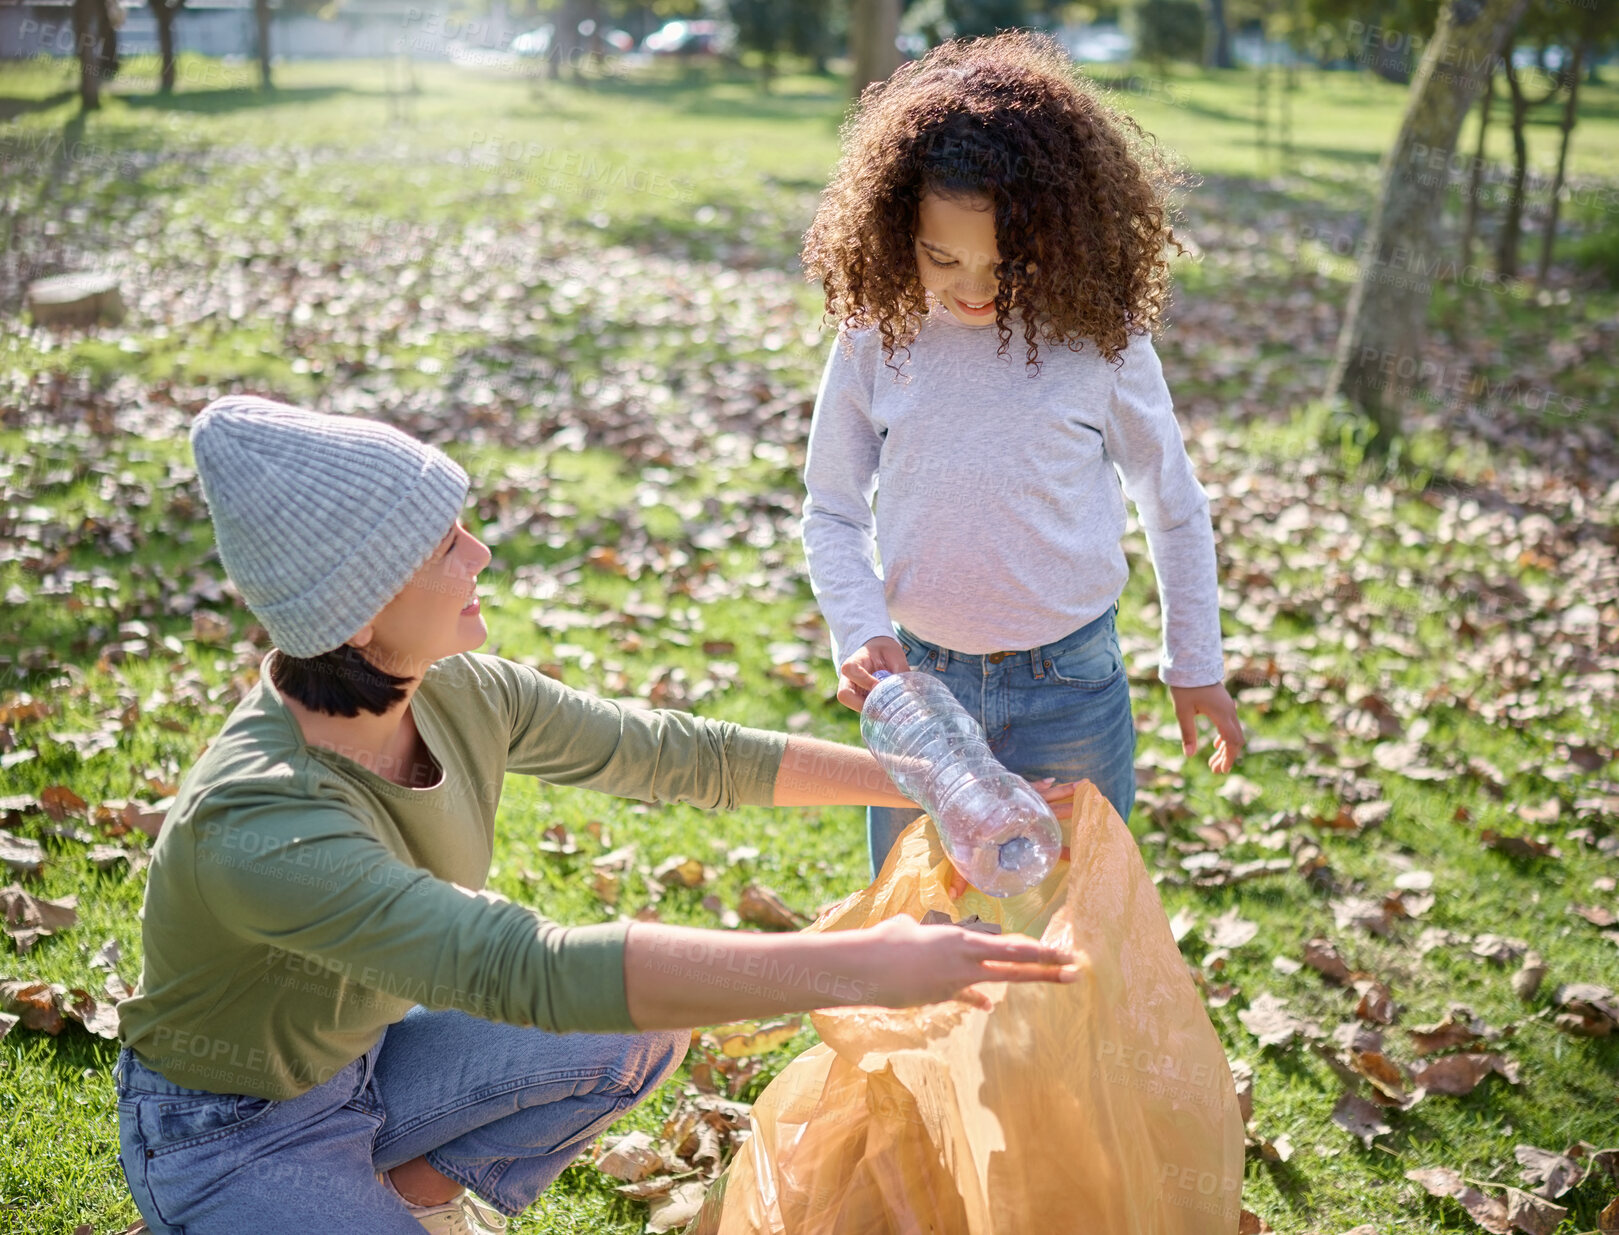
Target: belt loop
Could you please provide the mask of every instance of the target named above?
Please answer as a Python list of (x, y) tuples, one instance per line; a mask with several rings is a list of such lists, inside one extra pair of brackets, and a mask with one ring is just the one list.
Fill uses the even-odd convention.
[(935, 657), (935, 671), (942, 673), (947, 670), (949, 662), (949, 650), (943, 647), (937, 647)]
[(1031, 665), (1034, 679), (1038, 681), (1044, 679), (1043, 668), (1043, 649), (1038, 645), (1030, 650)]

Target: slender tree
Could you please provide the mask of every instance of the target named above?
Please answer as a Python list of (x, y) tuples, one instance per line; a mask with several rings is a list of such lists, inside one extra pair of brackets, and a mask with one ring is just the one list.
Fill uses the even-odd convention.
[(1372, 443), (1373, 452), (1384, 452), (1403, 430), (1397, 405), (1384, 395), (1385, 373), (1420, 354), (1433, 274), (1440, 264), (1435, 224), (1445, 195), (1433, 193), (1426, 183), (1425, 165), (1438, 156), (1448, 163), (1462, 124), (1509, 34), (1522, 16), (1530, 0), (1447, 0), (1414, 78), (1399, 135), (1383, 159), (1383, 186), (1371, 220), (1360, 276), (1352, 290), (1327, 392), (1340, 393), (1369, 416), (1376, 430)]
[(1479, 202), (1485, 165), (1486, 141), (1495, 95), (1495, 72), (1488, 72), (1485, 89), (1479, 108), (1479, 121), (1473, 158), (1469, 173), (1469, 185), (1466, 204), (1464, 229), (1461, 246), (1463, 268), (1471, 265), (1479, 212)]
[(1530, 112), (1552, 100), (1565, 83), (1560, 74), (1539, 97), (1530, 97), (1512, 60), (1512, 47), (1510, 43), (1502, 71), (1508, 84), (1513, 152), (1513, 167), (1506, 212), (1497, 239), (1496, 271), (1504, 278), (1516, 278), (1519, 268), (1519, 254), (1528, 170), (1527, 124)]
[(101, 59), (99, 49), (104, 38), (105, 10), (102, 0), (73, 0), (72, 23), (80, 75), (80, 98), (82, 111), (97, 110), (100, 105)]
[(1577, 114), (1581, 72), (1587, 49), (1583, 41), (1575, 45), (1572, 62), (1568, 74), (1568, 91), (1560, 127), (1561, 131), (1558, 157), (1548, 204), (1548, 213), (1543, 231), (1540, 257), (1536, 275), (1537, 286), (1544, 287), (1552, 259), (1560, 208), (1560, 199), (1566, 178), (1567, 158)]
[(159, 94), (170, 95), (175, 91), (177, 77), (176, 60), (175, 21), (186, 0), (148, 0), (157, 26), (160, 55), (160, 77)]
[(269, 91), (273, 89), (271, 62), (271, 35), (272, 17), (270, 9), (270, 0), (254, 0), (254, 11), (256, 27), (256, 48), (260, 74), (260, 86), (262, 90)]
[(1224, 69), (1233, 68), (1230, 33), (1225, 0), (1207, 0), (1208, 25), (1205, 61), (1209, 67)]
[(899, 0), (851, 0), (849, 39), (854, 66), (851, 85), (856, 98), (871, 83), (886, 80), (899, 65), (899, 54), (896, 42), (898, 35), (900, 8)]

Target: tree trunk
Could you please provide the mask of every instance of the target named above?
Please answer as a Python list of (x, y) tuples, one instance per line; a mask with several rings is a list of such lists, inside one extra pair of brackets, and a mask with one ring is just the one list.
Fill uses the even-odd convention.
[(98, 11), (100, 31), (99, 64), (100, 81), (105, 82), (113, 80), (120, 70), (117, 30), (123, 19), (123, 13), (119, 11), (118, 22), (114, 21), (112, 5), (108, 0), (98, 0)]
[(153, 0), (152, 9), (157, 26), (160, 51), (160, 80), (159, 93), (165, 96), (170, 95), (175, 91), (177, 78), (174, 27), (180, 5), (166, 0)]
[(1526, 127), (1529, 104), (1509, 55), (1505, 68), (1510, 95), (1514, 165), (1506, 211), (1498, 238), (1496, 264), (1497, 273), (1503, 278), (1515, 277), (1518, 270), (1518, 257), (1527, 170), (1527, 152)]
[(563, 0), (556, 12), (548, 61), (548, 77), (552, 80), (559, 80), (564, 65), (571, 65), (574, 59), (579, 37), (578, 32), (581, 16), (579, 0)]
[(260, 73), (260, 85), (262, 90), (269, 91), (273, 89), (271, 62), (271, 13), (268, 0), (254, 0), (254, 5), (257, 36), (257, 50)]
[(1487, 134), (1495, 93), (1495, 75), (1492, 71), (1488, 76), (1481, 105), (1479, 124), (1473, 161), (1471, 166), (1464, 229), (1461, 248), (1464, 269), (1471, 265), (1474, 242), (1477, 232), (1479, 197), (1484, 166)]
[(1205, 62), (1210, 68), (1229, 69), (1233, 67), (1229, 27), (1226, 12), (1226, 0), (1208, 0), (1208, 35)]
[(1568, 93), (1561, 125), (1561, 138), (1557, 163), (1550, 195), (1548, 215), (1543, 233), (1541, 251), (1536, 280), (1538, 287), (1544, 287), (1552, 260), (1560, 209), (1560, 194), (1565, 182), (1568, 151), (1576, 121), (1581, 72), (1586, 46), (1582, 39), (1575, 47), (1572, 63), (1567, 71)]
[(1377, 430), (1371, 450), (1383, 453), (1402, 430), (1398, 406), (1384, 397), (1385, 374), (1418, 365), (1431, 289), (1431, 275), (1438, 262), (1436, 223), (1444, 198), (1427, 187), (1424, 168), (1434, 156), (1448, 164), (1462, 123), (1482, 85), (1478, 70), (1492, 71), (1504, 42), (1527, 8), (1528, 0), (1447, 0), (1413, 82), (1399, 135), (1383, 161), (1383, 188), (1371, 219), (1361, 273), (1351, 292), (1327, 393), (1340, 393), (1368, 414)]
[(98, 49), (101, 21), (99, 0), (73, 0), (72, 21), (80, 72), (80, 88), (81, 108), (86, 111), (99, 109), (100, 70)]
[(899, 0), (853, 0), (849, 32), (850, 51), (853, 61), (852, 90), (856, 99), (871, 83), (885, 81), (899, 65), (899, 53), (896, 45), (900, 12)]

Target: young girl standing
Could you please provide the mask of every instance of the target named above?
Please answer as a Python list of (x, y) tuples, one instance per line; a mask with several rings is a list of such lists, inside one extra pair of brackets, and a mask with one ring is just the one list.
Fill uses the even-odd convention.
[[(1159, 673), (1171, 692), (1187, 756), (1197, 749), (1196, 715), (1209, 716), (1217, 732), (1210, 768), (1228, 772), (1244, 744), (1234, 704), (1224, 688), (1214, 542), (1206, 497), (1189, 462), (1152, 341), (1168, 297), (1166, 177), (1138, 127), (1091, 95), (1054, 41), (1022, 32), (946, 44), (867, 90), (845, 132), (845, 152), (805, 240), (804, 269), (821, 282), (839, 333), (822, 378), (809, 441), (803, 538), (813, 587), (832, 634), (841, 701), (858, 710), (878, 670), (935, 672), (984, 728), (1001, 762), (1026, 778), (1091, 779), (1126, 819), (1134, 802), (1134, 724), (1114, 617), (1129, 570), (1121, 547), (1128, 495), (1146, 533), (1157, 576), (1164, 637)], [(870, 808), (867, 827), (874, 874), (914, 809)]]

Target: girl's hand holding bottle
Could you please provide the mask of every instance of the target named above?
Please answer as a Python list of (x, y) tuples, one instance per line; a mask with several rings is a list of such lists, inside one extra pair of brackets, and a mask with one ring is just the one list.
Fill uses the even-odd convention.
[(869, 640), (846, 659), (840, 669), (837, 699), (846, 706), (857, 712), (862, 710), (866, 696), (876, 684), (875, 673), (886, 670), (891, 673), (902, 673), (910, 670), (902, 645), (894, 637), (878, 636)]
[(1196, 716), (1201, 715), (1209, 717), (1216, 728), (1214, 750), (1207, 763), (1211, 770), (1221, 773), (1229, 772), (1240, 757), (1245, 741), (1235, 704), (1222, 683), (1198, 687), (1170, 687), (1183, 744), (1183, 751), (1188, 758), (1196, 753), (1198, 746)]

